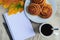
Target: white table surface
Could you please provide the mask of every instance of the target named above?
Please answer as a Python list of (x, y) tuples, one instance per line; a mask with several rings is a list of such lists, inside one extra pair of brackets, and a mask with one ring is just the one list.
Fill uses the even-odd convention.
[[(4, 28), (3, 23), (5, 21), (3, 19), (2, 14), (5, 13), (7, 11), (1, 7), (0, 7), (0, 40), (10, 40), (9, 36), (7, 35), (6, 29)], [(29, 38), (25, 40), (40, 40), (41, 38), (40, 38), (41, 36), (40, 37), (38, 32), (38, 28), (37, 27), (40, 25), (32, 22), (32, 25), (35, 30), (36, 33), (36, 36), (31, 38)], [(59, 20), (60, 20), (59, 16), (60, 17), (60, 0), (55, 0), (57, 4), (57, 12), (56, 12), (56, 16), (58, 17), (53, 22), (55, 22), (55, 25), (57, 23), (60, 26), (59, 24), (60, 22)], [(49, 40), (52, 40), (52, 38), (49, 39)], [(56, 21), (56, 20), (58, 20)], [(60, 27), (59, 28), (60, 28)]]

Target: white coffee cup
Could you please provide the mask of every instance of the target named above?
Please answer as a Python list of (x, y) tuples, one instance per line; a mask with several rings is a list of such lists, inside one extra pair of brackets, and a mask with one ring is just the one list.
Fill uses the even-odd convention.
[[(58, 30), (58, 28), (54, 28), (51, 24), (46, 23), (42, 23), (39, 28), (40, 35), (45, 38), (53, 37), (52, 36), (52, 35), (56, 36), (56, 39), (58, 39), (59, 32), (57, 32)], [(52, 28), (51, 27), (52, 33), (51, 34), (47, 36), (45, 35), (41, 32), (42, 30), (43, 25), (47, 25), (46, 24), (50, 25)], [(46, 29), (45, 30), (46, 32)], [(50, 29), (49, 28), (49, 30), (50, 30)]]

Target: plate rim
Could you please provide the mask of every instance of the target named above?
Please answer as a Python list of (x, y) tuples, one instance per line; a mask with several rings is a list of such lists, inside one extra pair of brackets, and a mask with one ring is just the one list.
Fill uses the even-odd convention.
[[(30, 17), (28, 17), (27, 13), (26, 13), (26, 2), (28, 1), (26, 0), (25, 5), (24, 5), (24, 12), (25, 12), (25, 14), (27, 16), (28, 19), (36, 23), (45, 23), (45, 22), (48, 22), (48, 20), (49, 20), (55, 17), (55, 14), (57, 9), (57, 6), (55, 8), (56, 9), (55, 12), (53, 13), (54, 15), (52, 15), (53, 16), (47, 19), (44, 19), (44, 20), (46, 20), (45, 22), (42, 21), (42, 22), (40, 21), (40, 22), (35, 21), (30, 18)], [(56, 2), (54, 1), (56, 6)], [(54, 17), (53, 17), (54, 16)], [(41, 17), (40, 18), (41, 18)], [(43, 19), (43, 18), (42, 19)]]

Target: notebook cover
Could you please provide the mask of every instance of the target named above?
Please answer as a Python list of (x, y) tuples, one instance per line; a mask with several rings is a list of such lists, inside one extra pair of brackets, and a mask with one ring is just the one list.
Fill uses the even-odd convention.
[(5, 19), (8, 27), (12, 36), (13, 40), (23, 40), (27, 38), (35, 36), (35, 32), (34, 31), (31, 23), (27, 17), (25, 16), (24, 11), (20, 13), (18, 12), (17, 14), (11, 15), (9, 17), (8, 13), (5, 13), (4, 16)]

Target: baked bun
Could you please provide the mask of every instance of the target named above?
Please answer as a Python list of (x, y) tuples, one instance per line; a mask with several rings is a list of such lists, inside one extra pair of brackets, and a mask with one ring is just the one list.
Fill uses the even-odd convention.
[(45, 0), (31, 0), (32, 3), (34, 3), (42, 5), (47, 1)]
[(42, 10), (39, 4), (31, 3), (28, 7), (28, 12), (33, 15), (39, 15)]
[(42, 6), (42, 12), (40, 13), (40, 17), (45, 18), (49, 18), (52, 14), (52, 9), (51, 5), (47, 4), (46, 4)]

